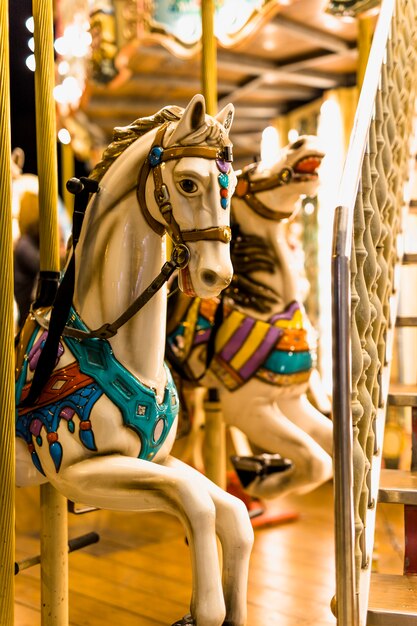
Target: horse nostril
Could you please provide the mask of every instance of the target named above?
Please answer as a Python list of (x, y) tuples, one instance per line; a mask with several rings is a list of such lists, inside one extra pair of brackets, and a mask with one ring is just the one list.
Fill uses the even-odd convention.
[(210, 270), (204, 270), (201, 274), (201, 278), (204, 283), (208, 286), (213, 286), (217, 281), (217, 275), (214, 271)]

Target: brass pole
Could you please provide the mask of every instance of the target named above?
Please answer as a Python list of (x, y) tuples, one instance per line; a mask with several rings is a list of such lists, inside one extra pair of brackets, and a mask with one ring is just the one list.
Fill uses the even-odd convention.
[(369, 53), (371, 48), (372, 42), (373, 31), (371, 18), (368, 16), (360, 16), (358, 19), (358, 54), (357, 78), (357, 82), (359, 93), (362, 86), (368, 61)]
[(37, 149), (37, 161), (39, 181), (40, 237), (40, 271), (59, 271), (60, 267), (59, 258), (58, 213), (58, 180), (56, 130), (56, 114), (53, 90), (55, 83), (54, 55), (53, 44), (53, 0), (33, 0), (33, 6), (36, 69), (35, 74), (35, 94)]
[[(40, 234), (40, 271), (59, 271), (58, 187), (56, 129), (56, 114), (53, 93), (55, 82), (53, 40), (53, 0), (33, 0), (32, 4), (34, 21), (35, 53), (36, 66), (35, 81), (36, 126), (37, 136), (37, 156), (39, 183)], [(69, 621), (68, 610), (68, 557), (67, 504), (66, 499), (48, 484), (41, 486), (41, 620), (42, 626), (67, 626)]]
[(66, 182), (75, 175), (74, 158), (73, 152), (71, 144), (65, 144), (61, 143), (61, 161), (62, 183), (62, 193), (64, 204), (69, 216), (72, 216), (73, 210), (74, 196), (66, 188)]
[(14, 359), (13, 284), (11, 159), (10, 114), (10, 91), (8, 6), (8, 2), (0, 2), (0, 209), (0, 320), (0, 410), (1, 414), (0, 425), (0, 626), (9, 626), (14, 623), (14, 556), (15, 548), (14, 525), (15, 477), (14, 416)]
[(214, 0), (202, 0), (201, 6), (202, 18), (202, 80), (203, 94), (205, 97), (207, 113), (213, 116), (217, 113), (217, 68), (216, 45), (216, 41), (214, 33)]
[[(204, 403), (205, 415), (204, 459), (206, 475), (214, 482), (223, 488), (226, 488), (226, 436), (221, 407), (216, 390), (210, 389), (208, 393), (208, 397)], [(214, 24), (215, 4), (214, 0), (202, 0), (201, 4), (202, 20), (202, 84), (207, 113), (213, 117), (217, 112), (217, 45), (214, 30)]]

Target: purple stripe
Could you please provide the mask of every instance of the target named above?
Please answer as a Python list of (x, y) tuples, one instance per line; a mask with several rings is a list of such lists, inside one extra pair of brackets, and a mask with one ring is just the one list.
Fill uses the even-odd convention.
[(220, 354), (221, 358), (227, 362), (233, 357), (240, 348), (251, 331), (255, 324), (255, 320), (250, 318), (245, 318), (242, 323), (232, 336), (221, 352)]
[(263, 363), (266, 358), (275, 345), (279, 337), (283, 335), (284, 331), (283, 329), (275, 327), (271, 327), (268, 331), (260, 346), (255, 351), (251, 357), (239, 371), (239, 373), (244, 380), (249, 379)]
[(270, 318), (269, 322), (272, 324), (276, 322), (278, 320), (291, 320), (294, 315), (296, 311), (300, 309), (299, 303), (295, 301), (293, 301), (282, 313), (276, 314)]
[(195, 335), (193, 343), (194, 346), (204, 343), (208, 342), (212, 330), (213, 329), (209, 328), (203, 331), (200, 331)]

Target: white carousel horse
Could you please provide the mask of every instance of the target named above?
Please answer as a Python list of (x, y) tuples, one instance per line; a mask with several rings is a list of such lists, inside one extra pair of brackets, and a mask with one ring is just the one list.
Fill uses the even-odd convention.
[[(313, 365), (312, 355), (314, 344), (307, 334), (307, 324), (297, 285), (298, 272), (292, 266), (293, 255), (288, 244), (285, 220), (294, 214), (301, 194), (314, 195), (318, 185), (317, 169), (324, 155), (317, 148), (317, 138), (305, 135), (283, 149), (278, 161), (268, 171), (256, 162), (238, 174), (238, 184), (232, 200), (232, 221), (236, 226), (232, 256), (235, 276), (224, 300), (224, 319), (214, 323), (216, 330), (214, 343), (212, 327), (219, 300), (184, 302), (172, 314), (172, 324), (168, 324), (168, 360), (186, 378), (207, 388), (217, 388), (225, 423), (242, 431), (252, 445), (272, 455), (281, 455), (282, 459), (266, 456), (265, 460), (245, 458), (237, 469), (247, 493), (255, 498), (269, 498), (312, 490), (332, 476), (332, 423), (310, 403), (306, 394)], [(208, 363), (207, 353), (211, 336), (213, 357)], [(285, 457), (292, 462), (285, 464)]]
[[(178, 396), (164, 361), (166, 313), (166, 280), (175, 267), (180, 267), (180, 285), (187, 293), (207, 298), (218, 294), (231, 280), (229, 209), (228, 192), (232, 192), (237, 181), (231, 165), (231, 147), (228, 135), (233, 115), (233, 105), (228, 105), (215, 118), (205, 115), (204, 97), (195, 95), (186, 109), (167, 107), (151, 117), (138, 120), (128, 127), (115, 129), (114, 140), (89, 178), (84, 180), (80, 197), (96, 190), (94, 180), (99, 182), (98, 192), (90, 198), (78, 245), (70, 257), (52, 312), (46, 341), (47, 316), (42, 308), (32, 311), (21, 333), (17, 350), (17, 484), (23, 486), (48, 481), (68, 499), (101, 508), (130, 511), (163, 511), (181, 518), (190, 545), (193, 573), (191, 612), (175, 624), (244, 626), (246, 619), (246, 596), (248, 567), (253, 535), (245, 506), (192, 468), (169, 455), (177, 428)], [(174, 241), (173, 260), (165, 264), (165, 229)], [(216, 534), (221, 542), (223, 554), (223, 578), (219, 570)], [(74, 283), (69, 306), (63, 285), (71, 285), (73, 275)], [(52, 372), (43, 389), (42, 371), (49, 366)], [(53, 355), (52, 364), (41, 362), (48, 350)], [(56, 311), (70, 309), (63, 322)], [(47, 346), (55, 332), (60, 343)]]

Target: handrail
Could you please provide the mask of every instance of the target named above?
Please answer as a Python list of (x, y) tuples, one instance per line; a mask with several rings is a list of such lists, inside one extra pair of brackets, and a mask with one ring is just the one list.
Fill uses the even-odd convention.
[(384, 61), (387, 40), (389, 35), (392, 16), (394, 12), (395, 0), (383, 0), (380, 13), (374, 35), (362, 87), (359, 98), (347, 153), (345, 162), (345, 166), (340, 183), (336, 206), (342, 206), (347, 208), (345, 231), (335, 231), (336, 240), (343, 237), (345, 244), (342, 248), (340, 241), (335, 244), (337, 250), (349, 259), (351, 254), (351, 236), (353, 229), (353, 217), (355, 202), (370, 123), (374, 112), (375, 98), (380, 81), (381, 68)]
[(335, 610), (338, 626), (363, 626), (366, 622), (370, 566), (373, 544), (369, 530), (375, 522), (376, 498), (376, 480), (379, 476), (388, 378), (397, 286), (395, 269), (398, 259), (397, 239), (401, 229), (401, 212), (404, 205), (404, 190), (409, 172), (409, 156), (417, 78), (417, 7), (408, 0), (383, 0), (366, 70), (336, 203), (333, 234), (332, 267), (334, 474), (335, 537), (336, 555), (336, 595)]

